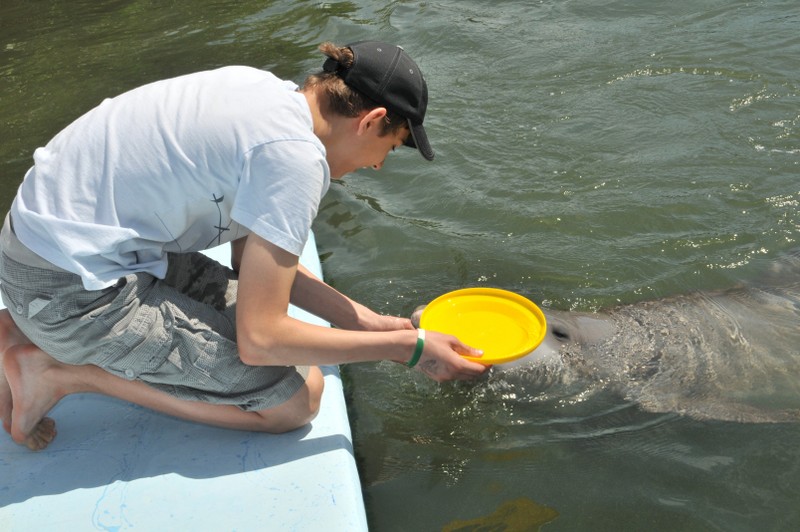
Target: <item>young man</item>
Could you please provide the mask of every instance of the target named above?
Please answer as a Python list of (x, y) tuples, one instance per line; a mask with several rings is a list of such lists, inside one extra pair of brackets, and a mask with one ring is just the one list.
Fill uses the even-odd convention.
[[(266, 72), (246, 67), (226, 67), (149, 84), (106, 101), (71, 124), (34, 155), (34, 164), (20, 187), (1, 233), (0, 286), (7, 310), (0, 312), (0, 345), (4, 374), (0, 374), (0, 412), (4, 427), (15, 441), (35, 450), (46, 447), (55, 435), (55, 423), (44, 415), (66, 394), (100, 392), (183, 418), (229, 428), (281, 432), (303, 426), (316, 415), (324, 382), (317, 365), (386, 360), (413, 365), (437, 381), (475, 378), (487, 368), (458, 356), (481, 354), (450, 336), (416, 331), (408, 319), (379, 315), (332, 289), (297, 263), (328, 182), (364, 166), (380, 170), (389, 151), (403, 145), (415, 147), (428, 161), (434, 157), (422, 125), (427, 105), (427, 88), (419, 68), (400, 47), (371, 40), (340, 47), (327, 43), (320, 48), (328, 57), (321, 72), (308, 78), (301, 89)], [(221, 266), (198, 252), (231, 241), (233, 271)], [(336, 329), (310, 325), (286, 315), (290, 302), (336, 325)]]

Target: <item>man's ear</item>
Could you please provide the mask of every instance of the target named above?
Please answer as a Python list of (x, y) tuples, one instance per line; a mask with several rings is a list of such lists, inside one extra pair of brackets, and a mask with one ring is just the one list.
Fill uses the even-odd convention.
[(359, 123), (358, 132), (360, 135), (373, 127), (379, 127), (382, 123), (387, 114), (387, 109), (383, 107), (377, 107), (375, 108), (364, 112)]

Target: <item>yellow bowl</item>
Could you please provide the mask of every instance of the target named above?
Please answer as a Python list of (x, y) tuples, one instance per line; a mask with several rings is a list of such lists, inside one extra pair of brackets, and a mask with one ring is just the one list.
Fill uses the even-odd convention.
[(453, 335), (466, 344), (484, 351), (483, 357), (463, 357), (487, 365), (505, 363), (522, 357), (533, 351), (544, 339), (546, 332), (546, 319), (539, 307), (526, 298), (515, 293), (495, 288), (467, 288), (440, 295), (423, 309), (419, 327)]

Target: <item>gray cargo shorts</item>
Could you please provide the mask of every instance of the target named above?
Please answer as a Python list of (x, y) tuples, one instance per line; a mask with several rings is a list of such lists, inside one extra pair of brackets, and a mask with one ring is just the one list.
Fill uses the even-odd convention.
[(290, 398), (304, 383), (309, 371), (306, 366), (248, 366), (240, 361), (236, 344), (235, 309), (237, 285), (236, 273), (201, 253), (170, 254), (167, 278), (160, 280), (147, 273), (134, 273), (122, 278), (112, 287), (95, 291), (85, 291), (80, 277), (49, 263), (26, 248), (16, 237), (7, 218), (0, 237), (0, 293), (15, 322), (31, 341), (58, 361), (69, 364), (94, 364), (119, 377), (130, 380), (137, 379), (180, 399), (238, 406), (244, 410), (261, 410), (277, 406)]

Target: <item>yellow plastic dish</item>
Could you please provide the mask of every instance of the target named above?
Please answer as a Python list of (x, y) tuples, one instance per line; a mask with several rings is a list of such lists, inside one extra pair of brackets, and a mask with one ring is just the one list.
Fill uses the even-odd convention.
[(532, 352), (544, 339), (546, 332), (546, 321), (544, 315), (537, 305), (526, 298), (515, 293), (495, 288), (466, 288), (441, 295), (428, 304), (423, 311), (420, 320), (421, 328), (453, 335), (466, 344), (484, 351), (483, 357), (463, 357), (469, 360), (488, 365), (505, 363), (522, 357)]

